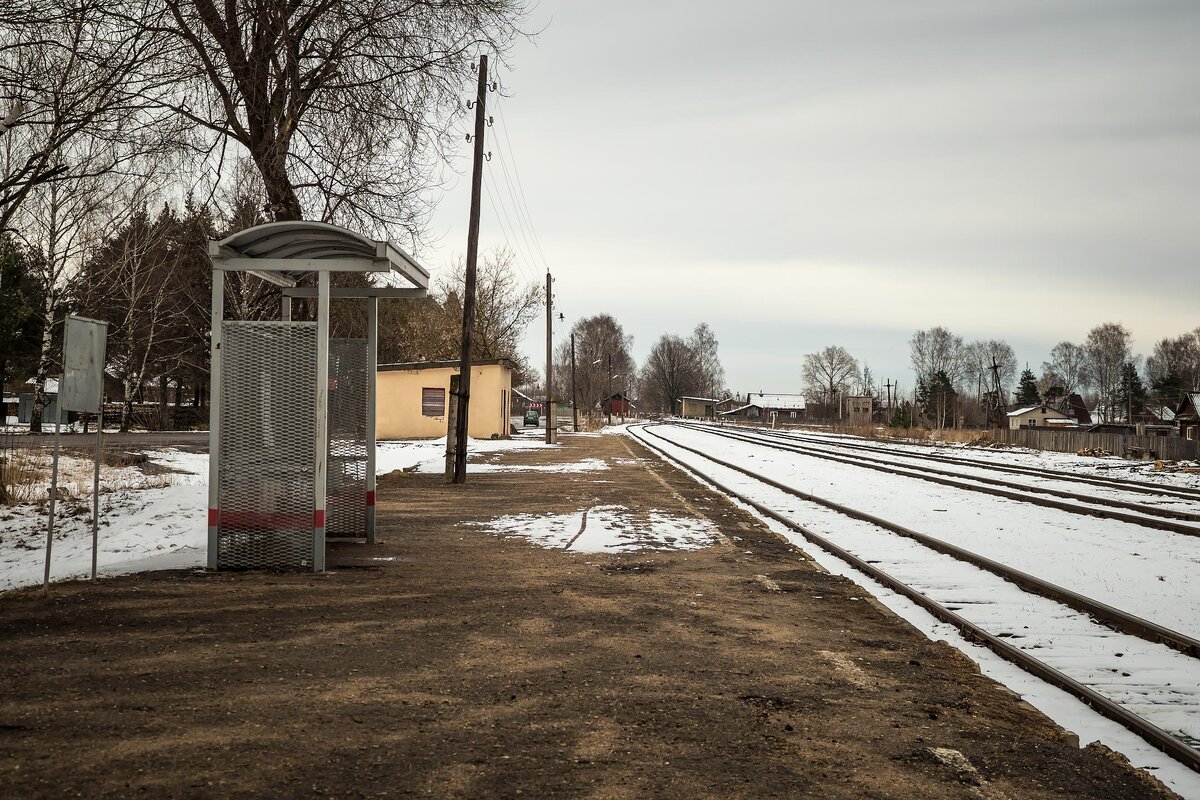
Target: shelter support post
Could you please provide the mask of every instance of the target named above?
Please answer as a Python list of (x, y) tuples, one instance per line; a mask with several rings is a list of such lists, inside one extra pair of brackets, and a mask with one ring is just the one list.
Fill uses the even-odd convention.
[(220, 418), (222, 355), (221, 350), (224, 295), (224, 270), (214, 269), (212, 283), (209, 399), (209, 491), (208, 514), (208, 568), (214, 570), (218, 568), (220, 507), (219, 488), (220, 442)]
[(329, 437), (328, 432), (329, 381), (330, 283), (330, 271), (320, 269), (318, 281), (317, 314), (317, 354), (314, 453), (313, 569), (315, 573), (325, 570), (325, 537), (326, 523)]
[(281, 311), (280, 320), (286, 322), (290, 322), (292, 318), (292, 298), (286, 293), (281, 295)]
[(366, 536), (367, 544), (375, 544), (376, 538), (376, 422), (378, 347), (378, 297), (372, 296), (367, 299), (367, 371), (366, 448)]

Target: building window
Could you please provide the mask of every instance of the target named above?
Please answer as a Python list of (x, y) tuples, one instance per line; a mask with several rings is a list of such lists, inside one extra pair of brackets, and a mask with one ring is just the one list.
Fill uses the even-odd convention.
[(1028, 427), (1032, 428), (1036, 427), (1036, 419), (1029, 419), (1028, 422)]
[(446, 410), (446, 389), (438, 387), (436, 388), (422, 388), (422, 416), (440, 417), (445, 416)]
[(797, 416), (797, 412), (795, 411), (791, 411), (790, 414), (790, 418), (795, 419)]

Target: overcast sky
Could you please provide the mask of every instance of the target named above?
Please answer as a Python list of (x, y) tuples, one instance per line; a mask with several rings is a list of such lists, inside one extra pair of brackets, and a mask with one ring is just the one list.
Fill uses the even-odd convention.
[[(913, 386), (907, 341), (915, 329), (942, 325), (967, 338), (1005, 338), (1036, 371), (1057, 340), (1081, 341), (1093, 325), (1116, 320), (1130, 328), (1142, 355), (1160, 338), (1200, 326), (1200, 3), (1145, 0), (915, 0), (688, 2), (542, 0), (529, 23), (543, 32), (519, 46), (497, 71), (508, 96), (500, 102), (512, 152), (488, 165), (498, 215), (485, 195), (481, 240), (485, 247), (506, 243), (521, 251), (522, 274), (545, 274), (542, 259), (515, 220), (523, 201), (556, 281), (557, 304), (568, 320), (609, 312), (633, 335), (639, 362), (664, 331), (683, 335), (705, 320), (718, 336), (731, 390), (801, 391), (801, 357), (828, 344), (841, 344), (879, 376)], [(441, 199), (422, 261), (439, 270), (464, 253), (469, 181), (464, 141), (461, 179)], [(540, 320), (528, 336), (527, 353), (540, 365), (545, 331)], [(509, 192), (503, 173), (516, 162), (524, 195)], [(497, 111), (489, 149), (503, 146)]]

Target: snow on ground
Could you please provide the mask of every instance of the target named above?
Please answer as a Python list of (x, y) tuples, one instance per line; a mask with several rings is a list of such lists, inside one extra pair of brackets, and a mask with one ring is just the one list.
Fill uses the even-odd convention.
[(589, 553), (615, 553), (641, 551), (690, 550), (710, 546), (718, 540), (719, 534), (714, 525), (707, 520), (673, 516), (653, 509), (643, 516), (619, 505), (598, 506), (571, 514), (547, 515), (522, 514), (498, 517), (490, 521), (465, 523), (493, 535), (523, 537), (543, 547)]
[[(548, 445), (543, 440), (530, 437), (520, 437), (507, 440), (484, 440), (468, 439), (468, 473), (503, 472), (580, 472), (604, 470), (610, 468), (603, 459), (585, 458), (578, 462), (546, 465), (510, 465), (494, 463), (502, 454), (508, 452), (555, 448), (559, 445)], [(382, 475), (398, 470), (413, 472), (441, 474), (444, 470), (446, 437), (431, 440), (414, 440), (380, 441), (377, 446), (376, 473)]]
[(1082, 515), (932, 483), (711, 435), (700, 430), (658, 427), (654, 432), (763, 474), (796, 489), (873, 514), (1007, 564), (1191, 636), (1200, 636), (1200, 594), (1192, 580), (1200, 563), (1200, 538), (1117, 521)]
[[(800, 430), (778, 431), (786, 435), (826, 439), (876, 447), (887, 452), (949, 455), (976, 460), (984, 464), (993, 463), (1119, 478), (1200, 489), (1200, 472), (1192, 473), (1161, 471), (1155, 470), (1152, 462), (1132, 461), (1119, 456), (1099, 457), (1015, 447), (979, 447), (961, 443), (907, 444), (818, 431)], [(1174, 466), (1197, 467), (1193, 462), (1180, 462)]]
[[(207, 552), (207, 498), (208, 454), (168, 449), (148, 452), (148, 467), (104, 467), (102, 471), (98, 559), (98, 574), (115, 575), (138, 571), (204, 566)], [(55, 541), (52, 550), (51, 580), (57, 581), (89, 576), (91, 565), (92, 460), (63, 454), (60, 458), (60, 500), (57, 505)], [(0, 508), (0, 591), (39, 584), (43, 580), (47, 515), (44, 505), (29, 503)], [(502, 453), (555, 447), (528, 435), (508, 440), (469, 440), (469, 473), (510, 471), (527, 472), (592, 472), (610, 469), (605, 460), (590, 457), (574, 463), (524, 466), (493, 463)], [(438, 440), (385, 441), (377, 444), (377, 475), (416, 466), (418, 472), (443, 472), (445, 437)], [(35, 456), (44, 460), (46, 478), (33, 489), (33, 497), (48, 497), (50, 450)]]
[[(789, 540), (832, 573), (848, 577), (932, 640), (944, 640), (964, 653), (978, 664), (984, 674), (1008, 687), (1064, 727), (1078, 734), (1081, 745), (1098, 740), (1127, 756), (1134, 765), (1146, 770), (1184, 797), (1200, 800), (1200, 775), (1162, 753), (1122, 726), (1100, 715), (1070, 695), (1049, 685), (1003, 659), (985, 647), (966, 641), (953, 626), (941, 622), (911, 601), (864, 575), (842, 560), (811, 544), (789, 528), (760, 514), (737, 500), (731, 501), (760, 518), (771, 529)], [(668, 453), (686, 463), (695, 463), (699, 468), (740, 491), (746, 487), (735, 485), (735, 473), (668, 445)], [(783, 495), (776, 500), (790, 516), (796, 516), (792, 507), (800, 505), (796, 499)], [(833, 525), (840, 530), (861, 529), (863, 523), (851, 522), (843, 517)], [(1180, 689), (1193, 702), (1197, 693), (1195, 681), (1189, 681)], [(1138, 642), (1138, 658), (1154, 660), (1155, 655), (1141, 652), (1156, 647)], [(963, 605), (971, 604), (972, 585), (961, 587)], [(1084, 663), (1090, 658), (1082, 641), (1074, 654)], [(829, 525), (822, 526), (808, 521), (815, 528), (829, 534)], [(934, 584), (943, 576), (926, 575), (924, 579)], [(646, 437), (651, 445), (664, 446), (660, 440)], [(895, 553), (896, 563), (904, 563), (904, 553)], [(885, 571), (896, 568), (890, 564), (881, 566)], [(818, 602), (823, 598), (815, 595), (812, 600)], [(946, 581), (953, 591), (953, 581)]]
[[(113, 575), (136, 571), (202, 566), (206, 553), (207, 455), (167, 450), (147, 453), (150, 464), (168, 471), (142, 470), (135, 467), (103, 468), (101, 478), (98, 574)], [(92, 461), (63, 455), (60, 459), (60, 485), (68, 495), (57, 503), (56, 527), (51, 566), (52, 581), (89, 576), (91, 564)], [(34, 504), (0, 507), (0, 591), (41, 583), (43, 577), (47, 520), (45, 508)], [(36, 493), (42, 497), (48, 496), (48, 478)]]

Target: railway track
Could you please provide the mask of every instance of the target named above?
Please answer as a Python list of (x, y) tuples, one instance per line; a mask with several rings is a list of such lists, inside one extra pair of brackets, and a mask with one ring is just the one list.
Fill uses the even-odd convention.
[[(1052, 488), (954, 472), (921, 465), (897, 464), (870, 456), (842, 454), (808, 444), (751, 433), (682, 422), (679, 426), (712, 435), (897, 475), (911, 477), (941, 485), (988, 494), (1078, 514), (1122, 521), (1192, 536), (1200, 536), (1200, 525), (1191, 523), (1200, 523), (1200, 514)], [(1168, 491), (1159, 494), (1170, 497), (1177, 497)], [(975, 468), (987, 467), (976, 463)]]
[[(986, 460), (921, 452), (922, 445), (907, 442), (893, 441), (875, 444), (865, 444), (803, 434), (765, 429), (742, 429), (748, 432), (788, 440), (817, 444), (848, 450), (864, 451), (876, 454), (885, 453), (908, 459), (917, 459), (987, 469), (1002, 472), (1097, 486), (1117, 490), (1200, 501), (1200, 489), (1185, 487), (1176, 487), (1143, 481), (1106, 476), (1090, 475), (1043, 468), (1009, 464), (1001, 464)], [(907, 448), (912, 452), (899, 452)]]
[[(1182, 732), (1200, 727), (1200, 697), (1181, 696), (1168, 702), (1155, 702), (1174, 697), (1172, 686), (1200, 686), (1200, 641), (982, 556), (888, 521), (805, 492), (661, 435), (669, 426), (642, 426), (630, 432), (646, 446), (705, 482), (783, 525), (878, 582), (913, 601), (940, 620), (956, 627), (966, 639), (984, 644), (1010, 662), (1078, 698), (1194, 770), (1200, 771), (1200, 739)], [(846, 547), (791, 516), (813, 509), (844, 522), (832, 525), (851, 542)], [(1132, 675), (1136, 662), (1160, 678), (1161, 685), (1148, 686)], [(1076, 662), (1082, 652), (1103, 665), (1081, 669)], [(890, 558), (895, 562), (891, 573), (876, 565)], [(1054, 667), (1056, 659), (1074, 666), (1074, 670)], [(1046, 650), (1042, 658), (1034, 657), (1028, 649)], [(1030, 640), (1025, 649), (1013, 643), (1022, 639)], [(1024, 626), (1013, 618), (1025, 615)], [(1165, 729), (1147, 716), (1162, 720)], [(958, 584), (947, 577), (958, 574)], [(793, 508), (801, 500), (802, 511)]]

